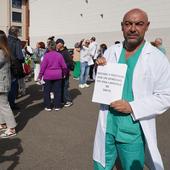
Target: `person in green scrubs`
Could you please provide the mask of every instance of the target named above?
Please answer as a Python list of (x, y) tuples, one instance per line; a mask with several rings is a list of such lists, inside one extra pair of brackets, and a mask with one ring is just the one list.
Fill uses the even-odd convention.
[[(145, 43), (144, 36), (148, 28), (149, 24), (148, 18), (146, 13), (139, 9), (133, 9), (126, 13), (121, 24), (124, 37), (123, 47), (121, 53), (119, 57), (118, 63), (122, 63), (127, 64), (128, 68), (127, 69), (126, 77), (123, 90), (122, 99), (111, 103), (109, 109), (107, 117), (106, 137), (105, 144), (105, 148), (106, 148), (105, 152), (106, 166), (104, 167), (98, 162), (94, 161), (94, 170), (112, 170), (115, 164), (116, 159), (119, 158), (121, 164), (122, 170), (143, 170), (144, 166), (144, 158), (145, 142), (143, 133), (139, 121), (133, 121), (132, 117), (130, 113), (133, 113), (132, 109), (129, 103), (134, 100), (134, 97), (132, 88), (133, 74), (135, 67), (136, 63), (137, 63)], [(97, 64), (100, 65), (106, 64), (106, 59), (103, 57), (97, 59)]]
[(73, 79), (78, 80), (79, 80), (80, 74), (80, 42), (77, 42), (74, 47), (73, 54), (73, 61), (75, 62), (75, 66), (73, 72)]

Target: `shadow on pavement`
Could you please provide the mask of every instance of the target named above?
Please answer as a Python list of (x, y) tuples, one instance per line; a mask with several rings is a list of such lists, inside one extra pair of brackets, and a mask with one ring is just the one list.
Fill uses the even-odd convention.
[(8, 168), (6, 169), (9, 170), (14, 170), (15, 168), (19, 163), (20, 155), (23, 151), (22, 145), (21, 144), (21, 140), (18, 138), (12, 138), (10, 139), (0, 139), (0, 164), (4, 162), (12, 162)]
[(18, 104), (21, 108), (19, 115), (16, 118), (16, 120), (18, 124), (16, 128), (17, 133), (18, 132), (22, 130), (25, 127), (29, 120), (30, 119), (36, 116), (44, 109), (43, 102), (40, 100), (43, 100), (42, 87), (35, 84), (31, 85), (27, 88), (27, 92), (28, 97), (25, 96), (25, 97), (20, 98)]
[[(26, 125), (30, 119), (36, 116), (44, 109), (43, 100), (43, 95), (42, 86), (36, 85), (37, 84), (32, 84), (28, 86), (27, 90), (26, 94), (27, 92), (28, 97), (23, 97), (19, 99), (17, 103), (21, 108), (21, 109), (18, 116), (17, 115), (16, 120), (18, 124), (16, 128), (17, 133), (18, 132), (22, 130)], [(79, 91), (80, 90), (75, 88), (70, 90), (70, 94), (73, 100), (79, 95), (81, 95), (81, 92)], [(17, 114), (16, 112), (15, 114)]]
[(75, 88), (73, 89), (71, 89), (70, 92), (70, 94), (73, 101), (77, 96), (83, 94), (79, 91), (80, 90)]

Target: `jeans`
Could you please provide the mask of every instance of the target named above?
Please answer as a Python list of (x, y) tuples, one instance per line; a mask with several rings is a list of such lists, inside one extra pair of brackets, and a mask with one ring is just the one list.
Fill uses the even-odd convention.
[(11, 108), (13, 108), (15, 105), (15, 100), (17, 95), (18, 87), (18, 79), (13, 79), (11, 82), (11, 88), (8, 94), (8, 100)]
[(89, 72), (90, 66), (89, 68), (88, 62), (81, 62), (80, 66), (81, 68), (80, 80), (79, 83), (81, 84), (85, 84), (86, 83), (88, 78)]
[(69, 87), (69, 75), (67, 75), (62, 81), (62, 102), (66, 103), (67, 102), (72, 102), (71, 96), (69, 90), (68, 91)]
[(54, 94), (54, 107), (56, 108), (60, 108), (61, 106), (61, 80), (45, 80), (44, 91), (44, 101), (45, 107), (50, 108), (51, 108), (51, 103), (50, 92), (53, 92)]

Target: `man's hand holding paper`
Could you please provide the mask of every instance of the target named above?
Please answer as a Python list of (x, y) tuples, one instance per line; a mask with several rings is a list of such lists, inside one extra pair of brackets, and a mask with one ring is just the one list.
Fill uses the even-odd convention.
[(118, 100), (116, 101), (111, 103), (110, 106), (111, 107), (118, 111), (119, 112), (121, 112), (127, 114), (132, 113), (132, 109), (129, 103), (130, 102), (128, 102), (124, 100)]

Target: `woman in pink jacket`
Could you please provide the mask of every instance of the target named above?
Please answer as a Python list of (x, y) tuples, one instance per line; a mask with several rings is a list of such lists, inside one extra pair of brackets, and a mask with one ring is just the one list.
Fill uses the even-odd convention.
[(50, 92), (53, 92), (54, 94), (54, 109), (57, 111), (61, 109), (61, 81), (64, 76), (65, 76), (67, 67), (65, 63), (64, 59), (62, 55), (56, 51), (56, 45), (54, 41), (49, 41), (48, 44), (48, 51), (45, 55), (41, 63), (39, 77), (38, 79), (41, 80), (43, 76), (43, 80), (45, 81), (44, 90), (44, 98), (45, 110), (47, 111), (51, 111), (51, 105)]

